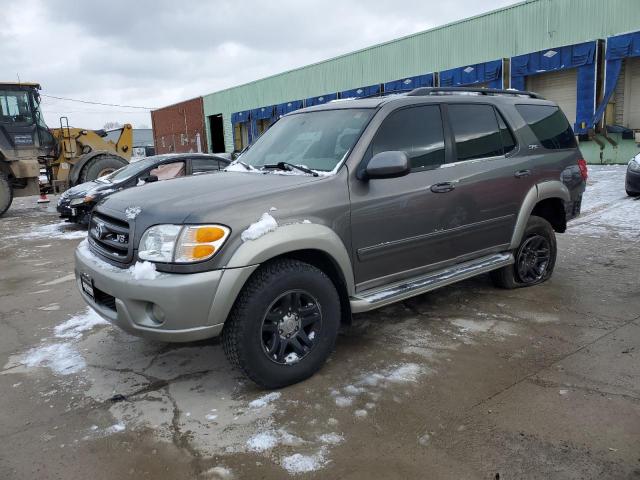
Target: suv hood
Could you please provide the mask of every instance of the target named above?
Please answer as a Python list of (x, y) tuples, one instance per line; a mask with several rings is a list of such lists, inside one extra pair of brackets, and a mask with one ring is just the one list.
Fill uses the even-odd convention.
[(324, 178), (307, 175), (284, 175), (269, 173), (222, 172), (212, 175), (200, 175), (151, 183), (139, 188), (127, 189), (109, 196), (99, 204), (101, 210), (105, 208), (122, 214), (129, 208), (139, 208), (143, 213), (144, 223), (177, 223), (207, 221), (207, 216), (233, 204), (267, 196), (271, 193), (292, 189), (305, 184), (318, 181)]

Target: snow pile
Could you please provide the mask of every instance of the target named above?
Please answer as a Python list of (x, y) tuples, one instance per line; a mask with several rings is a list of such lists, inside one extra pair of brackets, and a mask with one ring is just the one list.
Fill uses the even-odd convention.
[(247, 168), (242, 164), (238, 161), (234, 161), (234, 162), (228, 165), (224, 170), (226, 172), (233, 172), (256, 173), (263, 173), (263, 172), (255, 168), (250, 165), (247, 165), (251, 168)]
[(288, 364), (293, 364), (298, 363), (300, 359), (298, 355), (294, 352), (290, 352), (285, 358), (285, 363)]
[(257, 434), (253, 436), (248, 440), (246, 445), (249, 450), (255, 452), (262, 452), (270, 449), (276, 446), (279, 442), (278, 436), (274, 433), (270, 432), (263, 432)]
[(282, 467), (287, 470), (290, 474), (294, 474), (310, 472), (317, 470), (325, 466), (327, 462), (322, 451), (312, 456), (299, 454), (299, 453), (284, 457), (281, 462)]
[(266, 406), (272, 402), (279, 399), (281, 396), (281, 392), (272, 392), (250, 402), (249, 405), (250, 408), (261, 408)]
[(118, 433), (122, 432), (126, 429), (125, 425), (121, 423), (117, 423), (105, 429), (105, 433), (110, 434)]
[(257, 239), (272, 231), (275, 231), (278, 226), (277, 222), (270, 214), (265, 212), (258, 221), (250, 225), (246, 230), (242, 232), (241, 237), (242, 241), (256, 240)]
[(108, 324), (108, 322), (103, 319), (91, 308), (87, 307), (87, 309), (82, 313), (75, 315), (63, 323), (54, 327), (55, 336), (59, 338), (80, 338), (83, 332), (93, 329), (95, 326)]
[(336, 445), (341, 443), (344, 441), (344, 437), (341, 435), (337, 433), (333, 432), (329, 433), (323, 434), (318, 437), (319, 441), (326, 444)]
[(134, 207), (128, 207), (125, 211), (125, 215), (127, 219), (132, 220), (136, 218), (141, 212), (142, 211), (141, 207), (136, 206)]
[(143, 262), (137, 262), (132, 268), (131, 266), (129, 270), (134, 278), (134, 279), (139, 280), (153, 280), (157, 278), (159, 274), (156, 270), (155, 264), (147, 261)]
[(84, 369), (86, 365), (82, 356), (68, 343), (52, 344), (34, 348), (27, 352), (22, 358), (21, 363), (27, 367), (45, 367), (49, 368), (54, 372), (61, 375), (67, 375), (79, 372)]

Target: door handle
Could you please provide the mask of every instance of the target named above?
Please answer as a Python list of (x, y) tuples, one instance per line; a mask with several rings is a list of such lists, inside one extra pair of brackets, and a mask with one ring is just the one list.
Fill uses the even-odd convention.
[(528, 176), (530, 176), (532, 172), (528, 169), (524, 169), (526, 170), (520, 170), (515, 172), (514, 175), (516, 178), (520, 178)]
[(435, 184), (430, 187), (431, 191), (435, 193), (446, 193), (451, 191), (455, 189), (455, 185), (451, 182), (445, 182), (441, 183)]

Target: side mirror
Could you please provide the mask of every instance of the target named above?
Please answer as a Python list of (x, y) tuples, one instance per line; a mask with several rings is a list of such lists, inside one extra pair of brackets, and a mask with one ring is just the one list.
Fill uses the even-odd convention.
[(139, 178), (146, 183), (158, 182), (158, 177), (155, 175), (148, 175), (144, 177)]
[(402, 151), (388, 151), (378, 153), (372, 157), (367, 166), (365, 172), (365, 179), (377, 179), (401, 177), (409, 174), (411, 169), (409, 160), (407, 154)]

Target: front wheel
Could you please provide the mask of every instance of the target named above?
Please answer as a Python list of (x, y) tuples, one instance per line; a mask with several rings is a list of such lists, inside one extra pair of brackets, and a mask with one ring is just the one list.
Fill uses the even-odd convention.
[(80, 175), (80, 183), (88, 182), (109, 174), (127, 165), (126, 160), (118, 156), (107, 154), (99, 155), (90, 160), (83, 168)]
[(526, 228), (521, 243), (514, 253), (515, 263), (506, 267), (491, 272), (491, 278), (496, 287), (511, 289), (532, 286), (544, 282), (551, 277), (556, 262), (557, 248), (555, 233), (550, 223), (543, 218), (531, 215)]
[(255, 272), (241, 292), (223, 330), (223, 348), (230, 363), (239, 368), (253, 381), (266, 388), (279, 388), (299, 382), (311, 376), (323, 365), (333, 349), (340, 324), (340, 301), (334, 284), (322, 271), (306, 263), (290, 259), (285, 259), (267, 263)]
[(8, 178), (4, 173), (0, 172), (0, 215), (4, 214), (7, 211), (11, 204), (13, 199), (13, 192), (11, 184)]

